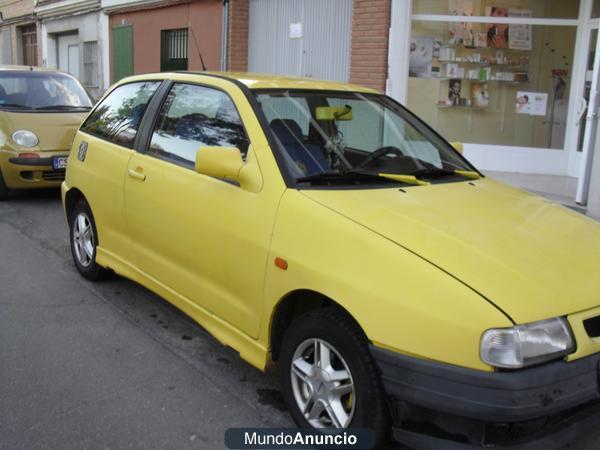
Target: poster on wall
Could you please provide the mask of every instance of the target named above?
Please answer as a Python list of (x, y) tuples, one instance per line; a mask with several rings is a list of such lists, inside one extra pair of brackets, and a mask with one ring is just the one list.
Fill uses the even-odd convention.
[[(521, 50), (532, 50), (532, 29), (531, 25), (516, 25), (512, 24), (509, 26), (508, 37), (508, 46), (510, 49)], [(514, 9), (510, 8), (508, 11), (508, 17), (531, 18), (531, 11), (522, 9)]]
[[(486, 26), (487, 43), (488, 47), (497, 48), (506, 48), (509, 40), (509, 29), (508, 24), (488, 23)], [(492, 6), (486, 8), (486, 15), (492, 17), (508, 17), (508, 8)]]
[[(471, 23), (459, 22), (451, 22), (449, 25), (449, 43), (463, 45), (469, 47), (473, 47), (475, 37), (473, 32)], [(456, 16), (473, 16), (473, 0), (449, 0), (449, 15)]]
[(547, 111), (548, 93), (518, 91), (516, 95), (516, 114), (523, 114), (539, 116), (546, 116)]
[(434, 41), (433, 37), (427, 36), (412, 36), (410, 46), (409, 69), (409, 77), (430, 78), (432, 75), (432, 61), (433, 57)]
[(474, 107), (487, 107), (489, 104), (488, 83), (476, 83), (472, 82), (471, 85), (471, 105)]

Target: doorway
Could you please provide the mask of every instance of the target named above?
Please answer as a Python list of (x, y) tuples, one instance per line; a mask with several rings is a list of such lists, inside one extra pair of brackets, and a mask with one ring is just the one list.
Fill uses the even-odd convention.
[(352, 20), (352, 0), (330, 0), (323, 2), (304, 0), (249, 0), (249, 42), (248, 67), (250, 72), (300, 76), (339, 81), (349, 81)]

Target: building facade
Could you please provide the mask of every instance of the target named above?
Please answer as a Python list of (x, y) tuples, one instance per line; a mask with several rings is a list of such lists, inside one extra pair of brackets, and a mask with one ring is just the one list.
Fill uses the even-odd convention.
[(40, 25), (42, 64), (47, 67), (56, 68), (70, 73), (79, 79), (95, 99), (108, 87), (109, 81), (105, 76), (108, 66), (108, 27), (107, 18), (101, 11), (99, 0), (37, 0), (34, 11)]
[(203, 70), (203, 66), (210, 70), (220, 70), (222, 57), (224, 8), (221, 0), (182, 1), (146, 1), (102, 0), (103, 13), (109, 17), (110, 55), (110, 80), (115, 81), (125, 76), (141, 73), (174, 70)]
[(1, 16), (0, 27), (0, 64), (8, 64), (39, 65), (38, 40), (38, 32), (37, 21), (34, 12), (34, 5), (33, 0), (2, 0), (0, 3), (0, 12)]

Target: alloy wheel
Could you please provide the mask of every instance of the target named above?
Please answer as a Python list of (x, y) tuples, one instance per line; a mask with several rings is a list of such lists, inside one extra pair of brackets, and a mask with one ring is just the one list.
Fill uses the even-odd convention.
[(292, 390), (297, 406), (310, 425), (316, 428), (346, 428), (350, 423), (354, 415), (356, 398), (355, 389), (351, 373), (346, 362), (339, 353), (332, 345), (321, 339), (309, 339), (302, 342), (297, 348), (292, 359), (291, 368), (291, 374)]
[(87, 268), (93, 261), (95, 247), (94, 240), (94, 234), (91, 222), (86, 213), (80, 212), (75, 218), (73, 226), (73, 245), (76, 257), (79, 263), (82, 266)]

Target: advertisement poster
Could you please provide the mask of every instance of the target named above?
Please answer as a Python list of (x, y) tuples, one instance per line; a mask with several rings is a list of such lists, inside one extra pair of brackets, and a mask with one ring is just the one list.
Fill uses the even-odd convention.
[[(475, 37), (473, 32), (471, 23), (459, 22), (449, 23), (449, 43), (463, 45), (469, 47), (473, 47)], [(473, 0), (449, 0), (449, 15), (458, 16), (472, 16), (474, 11)]]
[(539, 116), (546, 116), (547, 111), (548, 93), (518, 91), (516, 95), (516, 114), (523, 114)]
[(457, 106), (461, 104), (461, 96), (462, 84), (461, 80), (457, 79), (451, 79), (449, 82), (448, 104), (451, 105)]
[(476, 83), (472, 82), (471, 85), (471, 105), (474, 107), (487, 107), (489, 104), (488, 83)]
[[(508, 24), (487, 23), (486, 26), (486, 30), (488, 47), (495, 48), (506, 48), (509, 40), (509, 29)], [(487, 16), (496, 17), (508, 17), (508, 8), (492, 6), (487, 8), (486, 13)]]
[(412, 36), (411, 38), (409, 62), (409, 77), (430, 78), (432, 75), (432, 65), (434, 45), (434, 41), (433, 37), (427, 36)]
[[(510, 49), (521, 50), (532, 50), (532, 29), (531, 25), (510, 25), (508, 33), (508, 46)], [(529, 18), (532, 16), (531, 11), (520, 9), (511, 9), (508, 10), (508, 16), (511, 17)]]

